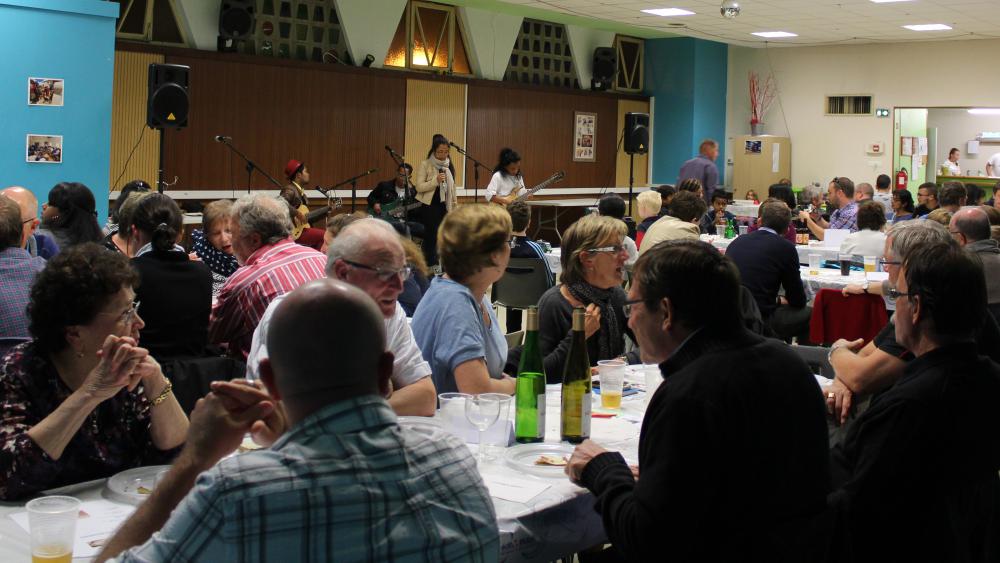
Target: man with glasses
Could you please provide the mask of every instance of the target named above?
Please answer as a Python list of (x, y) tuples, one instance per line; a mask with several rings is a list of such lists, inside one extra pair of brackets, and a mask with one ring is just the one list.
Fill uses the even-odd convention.
[(28, 327), (28, 319), (26, 313), (31, 286), (36, 276), (45, 266), (45, 260), (39, 257), (32, 257), (24, 248), (25, 239), (30, 236), (30, 231), (22, 228), (22, 214), (19, 204), (7, 197), (0, 194), (0, 351), (4, 350), (17, 340), (28, 340), (31, 336)]
[(916, 207), (914, 215), (919, 218), (925, 216), (940, 206), (938, 199), (938, 186), (932, 182), (926, 182), (918, 187), (917, 198), (918, 206)]
[(835, 177), (828, 185), (828, 204), (837, 209), (830, 216), (829, 223), (821, 217), (814, 219), (808, 211), (799, 212), (799, 219), (804, 222), (811, 232), (819, 240), (824, 240), (826, 229), (846, 229), (854, 233), (858, 230), (857, 219), (858, 203), (854, 200), (855, 188), (854, 183), (847, 177)]
[(24, 242), (23, 246), (33, 257), (37, 256), (47, 260), (56, 255), (59, 251), (57, 243), (50, 237), (38, 232), (40, 221), (38, 217), (38, 202), (36, 196), (28, 189), (18, 186), (13, 186), (0, 190), (1, 194), (13, 200), (21, 207), (21, 222), (24, 233)]
[[(436, 408), (436, 390), (432, 380), (430, 365), (425, 361), (415, 341), (404, 311), (396, 300), (403, 289), (403, 283), (410, 275), (410, 268), (406, 264), (404, 251), (397, 234), (389, 224), (371, 217), (354, 222), (341, 231), (329, 246), (326, 270), (327, 277), (340, 280), (359, 288), (374, 299), (385, 319), (387, 350), (393, 353), (392, 394), (387, 400), (398, 415), (433, 416)], [(272, 315), (285, 296), (280, 296), (272, 302), (264, 313), (253, 336), (253, 342), (247, 361), (248, 379), (259, 380), (259, 363), (268, 357), (267, 337)]]
[(908, 252), (896, 276), (894, 330), (895, 340), (913, 356), (891, 389), (871, 401), (871, 405), (848, 429), (844, 443), (831, 451), (833, 484), (837, 489), (829, 498), (842, 524), (836, 544), (849, 546), (852, 561), (996, 561), (1000, 544), (1000, 480), (997, 473), (1000, 468), (1000, 412), (995, 405), (1000, 392), (1000, 366), (978, 352), (976, 340), (987, 319), (985, 278), (978, 260), (948, 241), (920, 245)]

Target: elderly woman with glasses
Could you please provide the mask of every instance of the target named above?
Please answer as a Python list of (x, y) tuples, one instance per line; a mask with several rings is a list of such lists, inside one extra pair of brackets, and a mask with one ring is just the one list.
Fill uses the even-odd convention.
[[(458, 207), (446, 216), (439, 229), (437, 247), (444, 275), (434, 279), (416, 309), (412, 322), (413, 334), (425, 360), (430, 364), (437, 392), (458, 392), (474, 394), (491, 392), (513, 394), (516, 381), (503, 372), (508, 351), (505, 336), (500, 328), (487, 292), (488, 288), (503, 276), (510, 259), (512, 235), (512, 221), (506, 210), (500, 206), (472, 204)], [(623, 230), (626, 225), (618, 221)]]
[(97, 244), (85, 243), (62, 250), (38, 276), (32, 288), (28, 309), (33, 340), (12, 348), (0, 361), (0, 500), (23, 498), (42, 490), (109, 476), (129, 468), (168, 463), (185, 438), (188, 422), (157, 362), (137, 342), (144, 323), (137, 313), (134, 288), (139, 278), (123, 254), (109, 252)]
[[(552, 383), (560, 381), (572, 337), (572, 310), (578, 306), (586, 309), (586, 332), (589, 360), (593, 366), (600, 360), (614, 359), (625, 355), (625, 334), (631, 336), (625, 311), (626, 294), (622, 288), (625, 265), (628, 255), (623, 243), (626, 233), (625, 224), (610, 217), (587, 215), (569, 227), (563, 237), (561, 259), (562, 270), (560, 284), (546, 291), (539, 300), (539, 340), (548, 381)], [(638, 362), (638, 353), (632, 352), (629, 361)]]

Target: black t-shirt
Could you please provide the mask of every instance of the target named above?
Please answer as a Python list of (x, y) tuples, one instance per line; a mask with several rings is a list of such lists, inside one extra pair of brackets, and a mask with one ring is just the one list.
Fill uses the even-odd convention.
[[(1000, 328), (993, 316), (988, 314), (980, 331), (976, 338), (979, 354), (986, 356), (996, 362), (1000, 363)], [(895, 336), (894, 323), (890, 321), (876, 336), (873, 341), (879, 350), (908, 362), (914, 358), (913, 354), (897, 342)]]

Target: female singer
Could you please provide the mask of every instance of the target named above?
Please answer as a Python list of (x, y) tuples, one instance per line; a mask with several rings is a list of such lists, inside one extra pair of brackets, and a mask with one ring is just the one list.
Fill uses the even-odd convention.
[(429, 265), (436, 265), (438, 261), (436, 245), (438, 228), (446, 213), (454, 208), (457, 201), (453, 166), (449, 158), (449, 141), (443, 135), (437, 134), (433, 138), (432, 145), (426, 160), (420, 163), (414, 178), (414, 183), (417, 191), (416, 198), (423, 204), (418, 210), (420, 219), (424, 226), (424, 236), (422, 242), (422, 248)]
[(489, 184), (486, 188), (485, 195), (486, 201), (507, 206), (517, 198), (519, 190), (523, 190), (525, 186), (520, 170), (521, 156), (511, 148), (503, 148), (500, 153), (498, 163), (494, 169), (494, 173)]

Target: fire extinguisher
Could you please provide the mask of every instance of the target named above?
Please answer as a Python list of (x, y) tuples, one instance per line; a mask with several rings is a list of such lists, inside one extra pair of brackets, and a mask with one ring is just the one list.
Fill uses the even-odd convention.
[(896, 190), (903, 190), (907, 189), (908, 175), (906, 168), (905, 167), (900, 169), (896, 176)]

